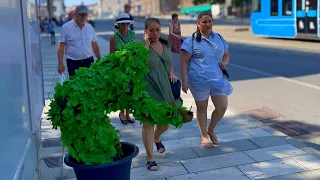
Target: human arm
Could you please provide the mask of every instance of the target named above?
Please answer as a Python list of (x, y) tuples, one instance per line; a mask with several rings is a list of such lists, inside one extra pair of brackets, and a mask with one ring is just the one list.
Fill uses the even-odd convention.
[(67, 32), (65, 26), (63, 26), (61, 30), (59, 42), (57, 50), (58, 62), (58, 70), (59, 74), (62, 74), (64, 71), (65, 70), (63, 62), (64, 58), (65, 50), (65, 46), (67, 39)]
[(223, 58), (220, 64), (223, 68), (227, 68), (227, 66), (229, 62), (230, 57), (227, 49), (224, 53)]
[(64, 53), (65, 43), (63, 42), (59, 42), (57, 51), (58, 61), (58, 70), (59, 74), (62, 74), (64, 71), (65, 70), (63, 62)]
[(145, 45), (147, 49), (149, 49), (150, 43), (150, 38), (148, 34), (146, 33), (145, 32), (143, 39)]
[(169, 70), (169, 77), (170, 81), (174, 83), (177, 82), (178, 78), (174, 73), (174, 66), (172, 62)]
[(98, 60), (101, 58), (99, 44), (98, 46), (97, 39), (97, 38), (93, 28), (92, 29), (94, 33), (93, 32), (93, 37), (91, 43), (92, 49), (94, 53)]
[(180, 57), (180, 69), (182, 84), (182, 88), (183, 92), (187, 93), (188, 89), (187, 78), (187, 71), (188, 65), (192, 56), (193, 52), (193, 44), (192, 46), (193, 39), (192, 37), (188, 37), (183, 43), (181, 48)]
[(227, 66), (229, 62), (230, 57), (229, 54), (228, 49), (228, 45), (225, 39), (220, 35), (219, 35), (223, 43), (224, 49), (224, 53), (221, 63), (220, 61), (220, 66), (224, 67), (222, 68), (227, 68)]
[(115, 45), (116, 47), (115, 38), (113, 34), (110, 38), (110, 53), (116, 52), (115, 51), (115, 47), (116, 49)]
[(182, 82), (182, 88), (183, 92), (187, 93), (188, 89), (187, 80), (187, 68), (190, 61), (192, 55), (188, 52), (186, 50), (182, 50), (180, 53), (180, 70)]
[(96, 41), (91, 43), (92, 47), (92, 49), (94, 53), (98, 60), (101, 58), (99, 46), (97, 42)]

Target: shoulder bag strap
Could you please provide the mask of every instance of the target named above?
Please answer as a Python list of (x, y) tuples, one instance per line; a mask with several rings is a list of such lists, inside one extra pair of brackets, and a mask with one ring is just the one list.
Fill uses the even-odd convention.
[(165, 65), (165, 61), (163, 59), (151, 46), (148, 46), (152, 49), (153, 49), (160, 59), (161, 60), (164, 67), (168, 73), (169, 75), (169, 72), (166, 67)]
[(119, 32), (115, 33), (123, 42), (123, 43), (127, 44), (125, 40), (117, 33)]
[(224, 41), (219, 33), (215, 33), (219, 35), (220, 39), (224, 45)]

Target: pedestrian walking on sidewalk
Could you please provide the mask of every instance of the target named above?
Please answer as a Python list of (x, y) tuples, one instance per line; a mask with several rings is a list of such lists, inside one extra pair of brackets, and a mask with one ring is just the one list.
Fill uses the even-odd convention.
[[(213, 144), (219, 144), (218, 139), (214, 131), (217, 124), (225, 114), (228, 104), (228, 97), (226, 97), (232, 93), (233, 88), (224, 74), (222, 69), (227, 67), (229, 60), (228, 45), (222, 36), (217, 33), (212, 31), (212, 14), (205, 12), (198, 15), (197, 26), (197, 31), (191, 36), (185, 39), (182, 45), (181, 57), (180, 59), (181, 67), (182, 89), (186, 94), (189, 88), (195, 100), (197, 108), (197, 120), (202, 139), (201, 144), (204, 147), (213, 147)], [(207, 128), (207, 111), (209, 95), (216, 109), (211, 114), (211, 122)], [(209, 141), (208, 137), (210, 138), (211, 142)]]
[[(173, 95), (171, 87), (170, 82), (175, 82), (179, 79), (174, 73), (174, 69), (172, 61), (171, 48), (167, 41), (161, 38), (160, 39), (161, 32), (160, 25), (160, 21), (155, 18), (148, 18), (145, 23), (145, 27), (144, 42), (146, 46), (150, 51), (149, 56), (149, 71), (145, 78), (147, 85), (146, 89), (151, 97), (160, 103), (166, 102), (172, 105), (181, 105), (182, 103), (180, 99), (176, 100)], [(153, 144), (154, 142), (159, 153), (165, 153), (165, 147), (162, 143), (160, 139), (161, 134), (165, 132), (170, 126), (162, 126), (156, 125), (155, 127), (145, 122), (144, 121), (142, 131), (142, 137), (144, 145), (146, 150), (147, 156), (147, 166), (148, 170), (153, 171), (157, 171), (158, 169), (157, 163), (155, 161), (153, 151)]]
[(64, 71), (64, 67), (63, 60), (66, 56), (67, 65), (69, 76), (75, 76), (75, 71), (81, 67), (85, 67), (89, 68), (94, 61), (93, 55), (95, 55), (97, 59), (101, 59), (99, 47), (97, 41), (97, 39), (94, 28), (89, 24), (87, 22), (88, 13), (88, 9), (85, 5), (81, 5), (76, 7), (74, 19), (64, 24), (61, 31), (57, 54), (58, 54), (58, 71), (61, 75)]
[(47, 31), (51, 36), (51, 45), (52, 45), (56, 44), (55, 37), (55, 31), (56, 23), (51, 19), (53, 18), (51, 18), (48, 23), (47, 26)]
[[(133, 22), (130, 17), (129, 14), (125, 13), (120, 13), (116, 20), (116, 22), (115, 24), (120, 28), (111, 36), (110, 41), (110, 53), (120, 50), (121, 45), (127, 44), (128, 43), (135, 42), (135, 38), (136, 39), (134, 31), (128, 29), (129, 27)], [(126, 115), (124, 111), (125, 110), (121, 110), (119, 115), (120, 121), (124, 124), (130, 123), (134, 123), (135, 121), (130, 116), (130, 110), (126, 111)]]
[(168, 41), (171, 46), (172, 56), (173, 54), (173, 60), (178, 61), (180, 61), (180, 54), (182, 41), (181, 30), (179, 21), (178, 16), (177, 14), (172, 14), (172, 22), (169, 28), (169, 32)]

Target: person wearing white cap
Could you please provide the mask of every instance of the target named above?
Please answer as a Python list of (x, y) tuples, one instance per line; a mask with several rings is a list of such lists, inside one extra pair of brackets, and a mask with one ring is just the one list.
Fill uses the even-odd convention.
[(74, 19), (70, 21), (63, 25), (60, 35), (60, 37), (57, 54), (58, 54), (58, 71), (61, 75), (64, 71), (64, 66), (63, 61), (64, 57), (66, 58), (69, 76), (75, 75), (75, 71), (81, 67), (85, 67), (89, 68), (94, 61), (93, 54), (99, 59), (101, 58), (100, 51), (99, 47), (97, 43), (97, 39), (94, 28), (89, 24), (87, 22), (88, 13), (88, 9), (85, 5), (81, 5), (76, 7)]
[[(131, 9), (131, 5), (129, 4), (125, 4), (124, 7), (124, 13), (127, 13), (130, 17), (133, 22), (133, 17), (130, 13)], [(134, 30), (133, 24), (131, 24), (130, 27), (131, 30)], [(115, 25), (115, 30), (118, 30), (119, 28), (119, 26), (117, 25)]]
[[(112, 53), (119, 50), (121, 46), (128, 43), (135, 42), (136, 38), (135, 36), (135, 32), (131, 30), (129, 30), (129, 27), (133, 22), (128, 13), (120, 13), (117, 18), (115, 24), (118, 25), (119, 29), (111, 36), (110, 41), (110, 53)], [(123, 124), (132, 123), (136, 122), (130, 117), (130, 112), (128, 111), (127, 110), (125, 115), (124, 110), (121, 110), (119, 116), (120, 119)]]

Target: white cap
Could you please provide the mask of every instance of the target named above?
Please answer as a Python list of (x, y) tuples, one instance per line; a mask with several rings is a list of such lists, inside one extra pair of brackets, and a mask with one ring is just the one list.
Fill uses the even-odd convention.
[(132, 19), (129, 15), (130, 14), (124, 13), (120, 13), (116, 19), (116, 23), (114, 24), (127, 23), (131, 23), (131, 25), (134, 21)]

